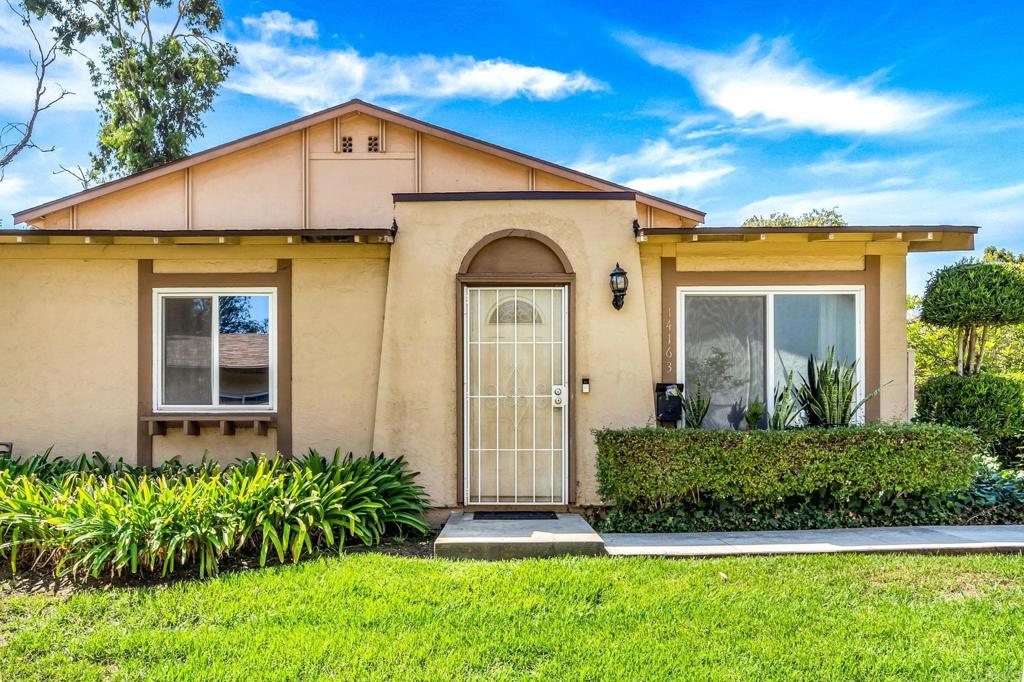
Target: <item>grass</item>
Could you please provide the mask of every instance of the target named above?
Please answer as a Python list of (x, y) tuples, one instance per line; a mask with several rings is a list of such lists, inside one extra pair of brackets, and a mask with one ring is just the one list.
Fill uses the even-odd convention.
[(82, 591), (67, 597), (31, 595), (0, 598), (0, 680), (294, 680), (299, 679), (530, 680), (1020, 680), (1024, 657), (1024, 558), (1017, 556), (817, 556), (680, 561), (653, 559), (573, 559), (500, 563), (452, 562), (358, 554), (163, 586)]

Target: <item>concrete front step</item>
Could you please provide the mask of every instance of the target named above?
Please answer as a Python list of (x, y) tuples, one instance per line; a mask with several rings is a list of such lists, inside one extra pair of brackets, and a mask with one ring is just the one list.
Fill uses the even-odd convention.
[(440, 558), (496, 560), (564, 556), (606, 556), (604, 541), (579, 514), (571, 513), (558, 513), (556, 519), (476, 520), (473, 512), (453, 512), (434, 543), (435, 556)]

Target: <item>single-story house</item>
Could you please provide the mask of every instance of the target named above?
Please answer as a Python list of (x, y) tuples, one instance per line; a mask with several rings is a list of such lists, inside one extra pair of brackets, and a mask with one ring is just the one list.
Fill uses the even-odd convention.
[(906, 420), (912, 407), (905, 328), (905, 260), (908, 252), (971, 249), (976, 227), (879, 226), (766, 228), (704, 227), (701, 211), (355, 100), (161, 166), (22, 211), (13, 216), (32, 228), (0, 231), (0, 441), (13, 441), (16, 456), (55, 447), (56, 454), (95, 450), (144, 465), (209, 456), (226, 463), (255, 452), (373, 451), (406, 455), (438, 508), (521, 505), (560, 508), (598, 503), (592, 428), (654, 423), (656, 384), (700, 385), (713, 399), (706, 426), (731, 428), (754, 398), (766, 402), (786, 375), (833, 346), (846, 361), (857, 361), (863, 390), (886, 386), (866, 407), (867, 420)]

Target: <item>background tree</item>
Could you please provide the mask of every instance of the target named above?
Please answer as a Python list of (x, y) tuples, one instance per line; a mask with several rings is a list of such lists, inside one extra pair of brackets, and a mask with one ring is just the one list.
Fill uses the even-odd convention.
[(958, 375), (973, 375), (980, 371), (987, 351), (989, 330), (1024, 324), (1024, 269), (1004, 263), (965, 259), (934, 272), (929, 280), (921, 306), (921, 322), (948, 328), (955, 334), (955, 370)]
[(55, 22), (55, 34), (63, 51), (73, 53), (86, 39), (95, 38), (100, 40), (98, 57), (88, 59), (88, 67), (97, 99), (100, 122), (97, 151), (90, 155), (92, 170), (84, 175), (89, 181), (133, 173), (187, 156), (189, 143), (203, 132), (202, 115), (211, 108), (217, 90), (237, 61), (236, 49), (218, 36), (224, 16), (218, 0), (25, 0), (27, 8), (37, 17), (51, 17)]
[(992, 262), (1005, 263), (1020, 266), (1024, 266), (1024, 253), (1020, 254), (1015, 254), (1011, 251), (1007, 249), (994, 247), (990, 245), (985, 248), (983, 256), (983, 260), (987, 262)]
[(226, 334), (266, 334), (269, 330), (268, 319), (260, 319), (253, 305), (252, 298), (248, 296), (221, 296), (219, 306), (219, 332)]
[(814, 209), (798, 216), (794, 217), (786, 213), (773, 212), (767, 217), (756, 215), (750, 217), (742, 223), (741, 227), (783, 227), (806, 226), (845, 226), (849, 224), (836, 207), (829, 209)]
[(47, 84), (48, 70), (58, 58), (63, 43), (62, 35), (59, 31), (55, 33), (52, 40), (44, 41), (40, 39), (30, 12), (22, 6), (7, 2), (8, 9), (18, 18), (31, 39), (33, 46), (29, 56), (35, 72), (35, 88), (31, 110), (23, 121), (9, 122), (0, 126), (0, 180), (2, 180), (7, 166), (12, 163), (19, 154), (28, 149), (35, 149), (42, 152), (52, 151), (53, 147), (43, 148), (35, 142), (36, 124), (39, 116), (69, 94), (73, 94), (57, 84), (52, 92)]

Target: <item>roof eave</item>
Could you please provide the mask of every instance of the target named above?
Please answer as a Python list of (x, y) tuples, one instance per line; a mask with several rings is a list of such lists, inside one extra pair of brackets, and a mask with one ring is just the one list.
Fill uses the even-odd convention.
[[(773, 235), (804, 235), (808, 241), (815, 240), (849, 243), (853, 241), (895, 241), (906, 242), (908, 251), (915, 252), (974, 250), (975, 235), (981, 229), (977, 226), (939, 225), (854, 225), (844, 226), (744, 227), (740, 226), (720, 227), (659, 227), (641, 228), (637, 225), (633, 228), (638, 242), (644, 242), (656, 237), (661, 241), (698, 242), (719, 241), (766, 241)], [(857, 235), (865, 235), (865, 239), (857, 239)]]

